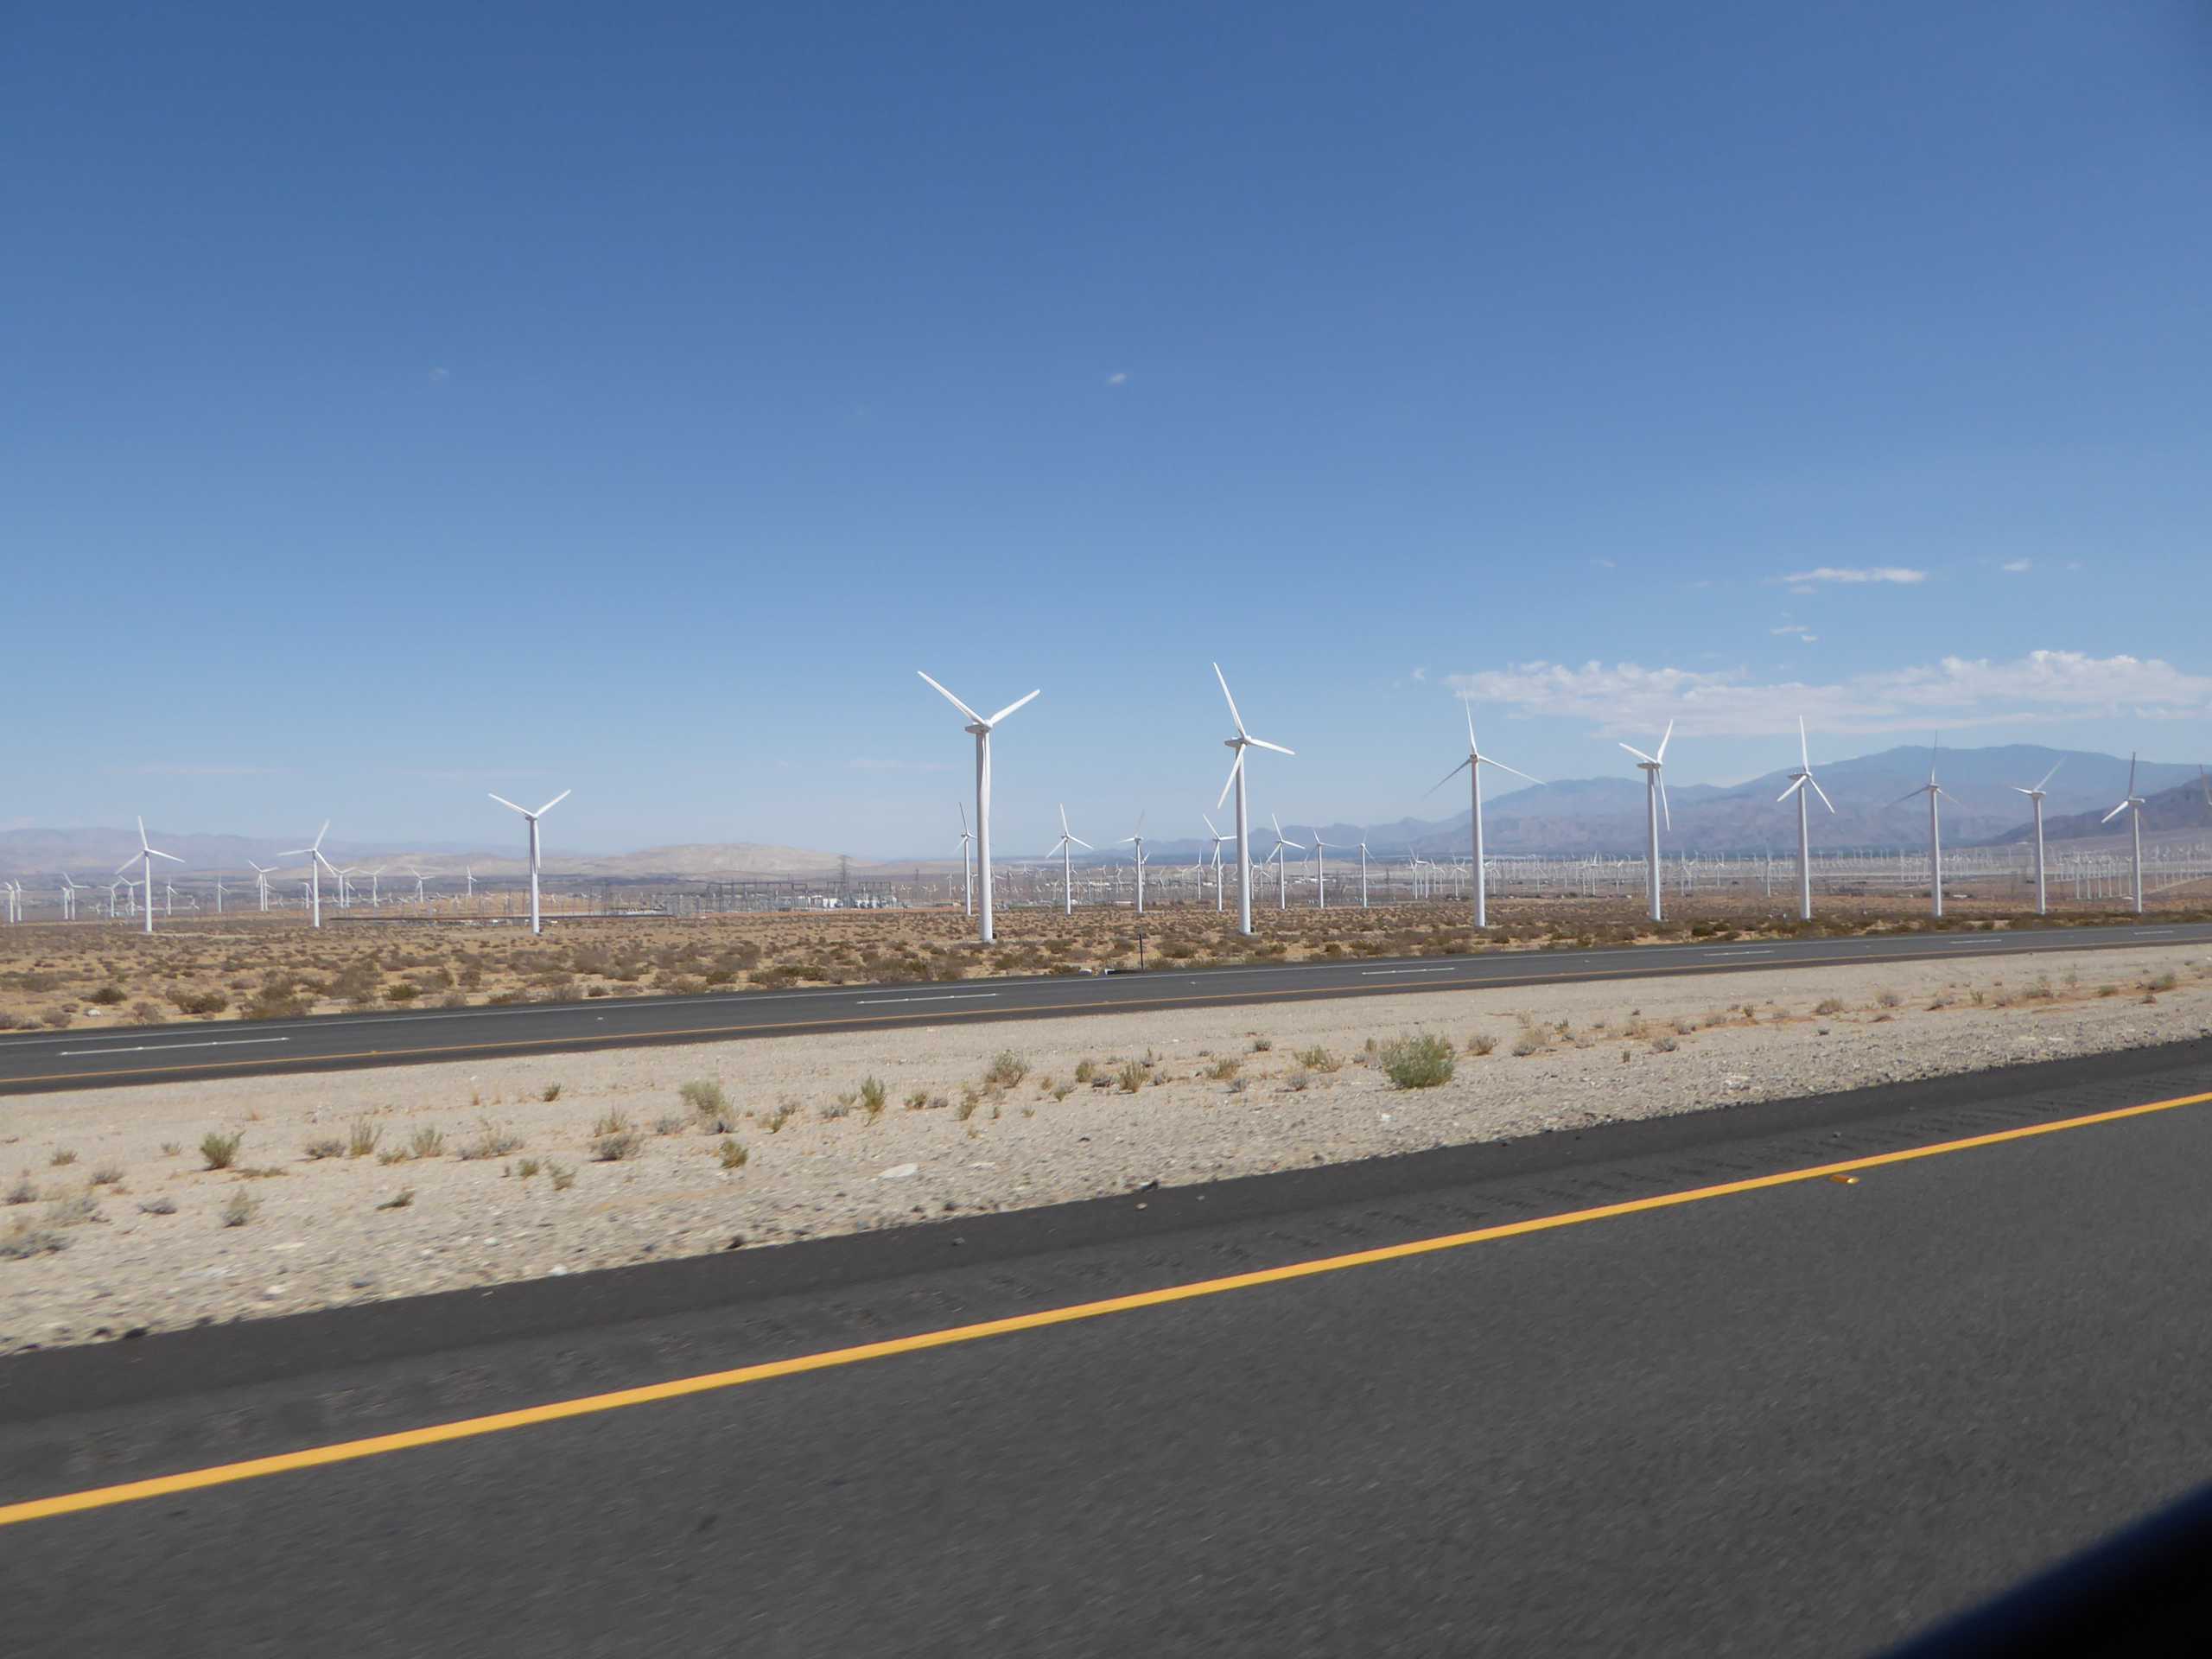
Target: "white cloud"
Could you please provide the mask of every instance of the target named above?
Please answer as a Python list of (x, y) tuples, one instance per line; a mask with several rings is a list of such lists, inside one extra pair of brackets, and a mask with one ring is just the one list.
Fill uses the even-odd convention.
[(1807, 639), (1815, 638), (1807, 625), (1794, 623), (1786, 623), (1769, 629), (1770, 633), (1776, 636), (1792, 635), (1802, 636)]
[(2029, 572), (2032, 568), (2032, 561), (2025, 557), (2004, 563), (2000, 567), (2001, 570), (2009, 574), (2020, 574)]
[(1128, 381), (1128, 374), (1125, 372), (1117, 372), (1109, 375), (1106, 378), (1106, 384), (1110, 386), (1122, 386)]
[(1779, 579), (1791, 584), (1836, 583), (1846, 584), (1888, 583), (1907, 585), (1917, 584), (1928, 579), (1926, 571), (1900, 567), (1842, 568), (1822, 566), (1808, 570), (1793, 572)]
[(874, 772), (944, 772), (952, 769), (951, 763), (897, 759), (887, 759), (867, 756), (856, 756), (849, 760), (848, 765), (852, 769)]
[(1618, 568), (1617, 561), (1608, 558), (1600, 557), (1592, 559), (1592, 563), (1597, 568), (1605, 569), (1613, 569)]
[(2122, 715), (2138, 719), (2212, 718), (2212, 678), (2183, 672), (2163, 660), (2121, 656), (2096, 658), (2075, 652), (2039, 651), (2005, 662), (1948, 658), (1931, 664), (1874, 671), (1827, 683), (1758, 681), (1744, 668), (1704, 671), (1591, 662), (1579, 667), (1543, 661), (1448, 677), (1446, 683), (1485, 703), (1506, 705), (1521, 714), (1581, 718), (1603, 735), (1625, 736), (1675, 718), (1682, 732), (1711, 735), (1760, 735), (1786, 729), (1798, 714), (1832, 732), (1872, 734), (2024, 723), (2056, 719)]

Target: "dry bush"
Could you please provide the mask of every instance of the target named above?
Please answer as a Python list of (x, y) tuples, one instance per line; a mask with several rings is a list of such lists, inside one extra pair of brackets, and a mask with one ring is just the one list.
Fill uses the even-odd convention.
[(1400, 1038), (1384, 1045), (1381, 1052), (1381, 1067), (1394, 1084), (1402, 1089), (1417, 1089), (1438, 1086), (1451, 1080), (1455, 1071), (1455, 1058), (1450, 1041), (1438, 1035), (1424, 1033)]
[(203, 1135), (199, 1147), (207, 1168), (215, 1171), (233, 1166), (245, 1136), (243, 1131), (229, 1133), (210, 1131)]

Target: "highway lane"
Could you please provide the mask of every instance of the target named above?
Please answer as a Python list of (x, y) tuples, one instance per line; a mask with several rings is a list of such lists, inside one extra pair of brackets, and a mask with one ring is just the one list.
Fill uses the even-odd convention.
[(0, 1094), (286, 1071), (302, 1071), (938, 1023), (950, 1020), (1006, 1020), (1495, 986), (2095, 949), (2157, 944), (2212, 944), (2212, 924), (2151, 924), (2136, 926), (1935, 933), (1878, 938), (1617, 947), (1600, 950), (1494, 950), (1465, 956), (1211, 969), (1157, 969), (1142, 974), (990, 979), (484, 1007), (327, 1015), (296, 1020), (201, 1023), (0, 1037)]
[[(494, 1293), (0, 1362), (0, 1503), (992, 1318), (1027, 1322), (1003, 1333), (0, 1528), (10, 1644), (23, 1652), (989, 1654), (1860, 1654), (1907, 1634), (2202, 1482), (2212, 1466), (2212, 1333), (2190, 1294), (2212, 1266), (2201, 1172), (2212, 1151), (2212, 1048), (1919, 1085), (1363, 1166), (616, 1273), (526, 1291), (575, 1300), (574, 1324), (503, 1325), (517, 1299)], [(1053, 1324), (1036, 1317), (1068, 1303), (1560, 1215), (1611, 1211), (1556, 1226)], [(1710, 1191), (1845, 1161), (1858, 1177)], [(353, 1357), (348, 1330), (381, 1323), (378, 1357)], [(442, 1328), (448, 1344), (409, 1352), (408, 1319)], [(2107, 1122), (2084, 1115), (2195, 1100)], [(226, 1370), (241, 1347), (272, 1363)]]

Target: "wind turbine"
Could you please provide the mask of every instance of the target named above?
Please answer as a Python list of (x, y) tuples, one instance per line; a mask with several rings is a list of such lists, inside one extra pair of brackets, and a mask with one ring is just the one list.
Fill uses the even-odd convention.
[[(2035, 854), (2036, 912), (2039, 915), (2047, 914), (2047, 896), (2044, 821), (2046, 786), (2063, 762), (2063, 757), (2033, 788), (2012, 786), (2015, 791), (2029, 797), (2032, 804)], [(2208, 803), (2212, 803), (2212, 793), (2208, 793)]]
[(1274, 862), (1278, 870), (1279, 884), (1279, 911), (1287, 908), (1287, 861), (1280, 856), (1286, 850), (1306, 850), (1300, 844), (1289, 842), (1284, 836), (1276, 816), (1271, 813), (1270, 821), (1275, 837), (1275, 843), (1266, 861)]
[(1325, 849), (1328, 844), (1316, 830), (1314, 849), (1317, 860), (1317, 907), (1325, 910)]
[(1940, 735), (1931, 747), (1930, 769), (1927, 784), (1909, 791), (1891, 804), (1902, 804), (1923, 794), (1927, 797), (1929, 807), (1931, 874), (1931, 917), (1939, 919), (1942, 917), (1942, 846), (1940, 834), (1940, 801), (1948, 798), (1936, 781), (1936, 760), (1940, 748)]
[(417, 884), (417, 906), (427, 915), (428, 908), (424, 873), (414, 867), (409, 867), (409, 873), (414, 876)]
[(73, 921), (76, 917), (76, 893), (81, 890), (67, 872), (61, 872), (64, 921)]
[(933, 678), (918, 669), (918, 676), (969, 718), (970, 723), (963, 728), (976, 737), (976, 863), (977, 885), (980, 888), (980, 910), (978, 913), (978, 942), (987, 944), (994, 941), (993, 892), (989, 844), (990, 759), (989, 741), (992, 731), (1014, 713), (1041, 693), (1036, 689), (986, 720)]
[(265, 868), (249, 859), (248, 863), (256, 874), (260, 912), (266, 912), (270, 907), (270, 899), (268, 876), (272, 873), (275, 867)]
[(1809, 857), (1809, 827), (1808, 794), (1816, 794), (1833, 816), (1835, 809), (1813, 776), (1809, 765), (1808, 747), (1802, 716), (1799, 718), (1801, 738), (1801, 766), (1790, 775), (1793, 780), (1777, 799), (1777, 804), (1796, 795), (1799, 837), (1798, 874), (1801, 920), (1812, 918), (1812, 906)]
[(1121, 844), (1133, 844), (1135, 869), (1135, 914), (1141, 917), (1144, 908), (1144, 880), (1145, 861), (1142, 828), (1145, 814), (1141, 810), (1135, 834), (1131, 837), (1122, 838)]
[(2133, 910), (2138, 916), (2145, 912), (2145, 901), (2142, 859), (2141, 810), (2145, 802), (2136, 791), (2137, 757), (2132, 753), (2127, 796), (2100, 821), (2106, 824), (2123, 812), (2128, 813), (2132, 833), (2133, 857)]
[(972, 833), (967, 823), (964, 804), (960, 804), (959, 810), (962, 827), (959, 840), (963, 880), (963, 913), (972, 918), (974, 912), (973, 868), (971, 852)]
[[(1462, 696), (1469, 747), (1467, 756), (1430, 789), (1431, 795), (1463, 769), (1470, 773), (1473, 925), (1479, 930), (1487, 926), (1486, 902), (1487, 895), (1481, 770), (1486, 765), (1522, 778), (1533, 785), (1541, 785), (1541, 781), (1480, 753), (1471, 719), (1471, 702)], [(1655, 817), (1653, 840), (1656, 859), (1656, 833)]]
[(1230, 776), (1217, 803), (1217, 810), (1234, 788), (1236, 795), (1236, 838), (1239, 878), (1239, 906), (1237, 931), (1249, 937), (1253, 931), (1251, 908), (1251, 868), (1248, 808), (1245, 783), (1245, 749), (1255, 747), (1293, 756), (1295, 751), (1249, 735), (1245, 728), (1217, 663), (1212, 664), (1229, 706), (1236, 735), (1224, 743), (1235, 752)]
[(116, 872), (119, 875), (129, 870), (135, 862), (143, 867), (147, 901), (144, 911), (144, 931), (150, 935), (154, 931), (151, 875), (152, 861), (156, 857), (181, 864), (183, 861), (176, 855), (152, 849), (147, 839), (143, 817), (139, 817), (137, 824), (141, 842), (141, 851), (123, 861)]
[(1637, 758), (1639, 767), (1646, 772), (1649, 832), (1647, 867), (1649, 918), (1655, 922), (1662, 920), (1662, 880), (1659, 859), (1660, 829), (1662, 817), (1670, 833), (1671, 817), (1666, 798), (1662, 775), (1663, 758), (1674, 723), (1670, 719), (1655, 754), (1648, 754), (1623, 742), (1619, 746)]
[(1068, 827), (1064, 804), (1058, 808), (1062, 827), (1062, 836), (1053, 850), (1062, 855), (1064, 868), (1064, 914), (1072, 914), (1071, 845), (1082, 845), (1088, 850), (1095, 850), (1089, 842), (1073, 836)]
[(528, 823), (528, 854), (531, 931), (534, 934), (543, 933), (540, 906), (540, 842), (539, 822), (543, 816), (572, 793), (572, 790), (565, 790), (533, 812), (495, 794), (490, 794), (489, 798), (523, 816)]
[[(1222, 867), (1222, 847), (1224, 842), (1233, 842), (1235, 837), (1218, 831), (1205, 815), (1202, 814), (1202, 821), (1205, 823), (1211, 838), (1217, 898), (1217, 913), (1224, 910), (1225, 902)], [(2208, 795), (2208, 802), (2212, 804), (2212, 795)]]
[(306, 855), (309, 861), (310, 877), (308, 884), (311, 925), (319, 928), (321, 925), (320, 874), (327, 869), (336, 877), (339, 874), (321, 851), (321, 844), (330, 823), (327, 820), (308, 848), (284, 852), (280, 856)]
[(1363, 909), (1369, 909), (1368, 847), (1363, 838), (1358, 843), (1360, 856), (1361, 905)]
[(380, 909), (380, 894), (378, 887), (378, 880), (382, 873), (386, 867), (379, 865), (369, 872), (372, 878), (372, 906), (373, 909)]

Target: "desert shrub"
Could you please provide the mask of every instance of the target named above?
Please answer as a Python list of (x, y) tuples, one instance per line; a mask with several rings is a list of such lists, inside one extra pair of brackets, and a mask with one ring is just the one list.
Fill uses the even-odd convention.
[(1650, 1046), (1655, 1052), (1665, 1053), (1676, 1052), (1679, 1046), (1678, 1039), (1671, 1033), (1661, 1033), (1651, 1039)]
[(35, 1202), (39, 1192), (26, 1172), (20, 1175), (15, 1185), (9, 1189), (4, 1196), (4, 1202), (10, 1205), (19, 1205)]
[(624, 1130), (598, 1135), (592, 1142), (594, 1160), (605, 1162), (621, 1161), (634, 1157), (642, 1147), (643, 1138), (633, 1130)]
[(88, 1001), (105, 1007), (114, 1007), (121, 1004), (127, 1000), (127, 993), (118, 985), (110, 983), (99, 987), (90, 994)]
[(165, 1196), (160, 1196), (141, 1202), (137, 1208), (141, 1213), (159, 1216), (176, 1214), (177, 1205), (173, 1199)]
[(558, 1100), (563, 1091), (563, 1084), (556, 1081), (544, 1085), (540, 1093), (540, 1100), (549, 1103)]
[(654, 1133), (664, 1136), (679, 1133), (685, 1128), (687, 1121), (683, 1115), (677, 1113), (664, 1113), (656, 1117), (653, 1125)]
[(1467, 1052), (1477, 1057), (1487, 1056), (1495, 1050), (1497, 1039), (1486, 1033), (1476, 1033), (1466, 1039), (1465, 1048)]
[(1265, 1036), (1255, 1036), (1251, 1043), (1251, 1052), (1258, 1053), (1269, 1052), (1273, 1046), (1272, 1039)]
[(1074, 1077), (1077, 1084), (1090, 1084), (1096, 1074), (1096, 1063), (1087, 1058), (1079, 1061), (1074, 1070)]
[(884, 1110), (887, 1096), (886, 1086), (880, 1078), (871, 1076), (862, 1079), (859, 1092), (861, 1105), (873, 1122)]
[(444, 1136), (442, 1128), (426, 1125), (416, 1128), (410, 1137), (407, 1151), (409, 1156), (420, 1160), (435, 1158), (442, 1154), (444, 1148)]
[(78, 1157), (77, 1154), (73, 1148), (57, 1147), (49, 1154), (48, 1166), (58, 1167), (67, 1166), (76, 1163)]
[(1342, 1063), (1324, 1046), (1314, 1045), (1297, 1052), (1294, 1057), (1299, 1065), (1309, 1071), (1325, 1074), (1333, 1073), (1341, 1069)]
[(379, 1202), (376, 1207), (379, 1211), (400, 1209), (409, 1207), (412, 1205), (415, 1194), (413, 1188), (403, 1188), (391, 1198)]
[(1455, 1062), (1451, 1043), (1440, 1036), (1425, 1033), (1397, 1039), (1384, 1046), (1381, 1052), (1382, 1068), (1393, 1084), (1402, 1089), (1436, 1087), (1450, 1080), (1454, 1074)]
[(1241, 1068), (1241, 1060), (1235, 1057), (1224, 1057), (1217, 1059), (1207, 1069), (1207, 1076), (1214, 1080), (1225, 1082), (1236, 1077)]
[(230, 1133), (211, 1131), (204, 1135), (199, 1147), (207, 1168), (221, 1169), (232, 1167), (244, 1138), (244, 1131)]
[(1845, 1011), (1846, 1005), (1840, 998), (1827, 997), (1815, 1005), (1814, 1011), (1815, 1014), (1823, 1017), (1837, 1015)]
[(4, 1232), (0, 1232), (0, 1259), (26, 1259), (45, 1254), (57, 1253), (66, 1249), (70, 1242), (67, 1235), (50, 1228), (35, 1227), (27, 1221), (19, 1219)]
[(404, 1004), (416, 1000), (421, 994), (421, 988), (411, 982), (400, 981), (385, 987), (383, 992), (384, 1000), (395, 1004)]
[(90, 1183), (94, 1186), (118, 1185), (124, 1180), (125, 1173), (124, 1167), (120, 1164), (109, 1163), (96, 1167), (90, 1175)]
[(480, 1120), (477, 1134), (460, 1148), (458, 1155), (464, 1160), (483, 1160), (503, 1156), (519, 1149), (524, 1143), (522, 1137), (512, 1133), (505, 1124), (487, 1116)]
[(227, 1228), (242, 1227), (251, 1221), (260, 1207), (260, 1200), (251, 1196), (242, 1189), (232, 1192), (219, 1213), (222, 1225)]
[(346, 1154), (346, 1142), (342, 1137), (332, 1136), (317, 1138), (307, 1142), (303, 1149), (304, 1156), (311, 1161), (341, 1158)]
[(230, 1007), (229, 997), (220, 991), (180, 992), (171, 998), (181, 1012), (189, 1015), (211, 1015), (222, 1013)]
[(383, 1133), (382, 1127), (365, 1118), (358, 1118), (349, 1126), (346, 1145), (346, 1156), (356, 1159), (370, 1155), (376, 1151)]
[(994, 1058), (984, 1074), (983, 1082), (988, 1088), (1009, 1089), (1020, 1082), (1029, 1071), (1028, 1062), (1009, 1050), (1001, 1050)]
[(749, 1152), (744, 1145), (733, 1138), (722, 1141), (720, 1144), (718, 1160), (720, 1166), (727, 1171), (743, 1167), (749, 1160)]
[(1124, 1064), (1117, 1073), (1116, 1083), (1121, 1092), (1134, 1094), (1141, 1089), (1147, 1079), (1147, 1070), (1141, 1061), (1131, 1060)]

